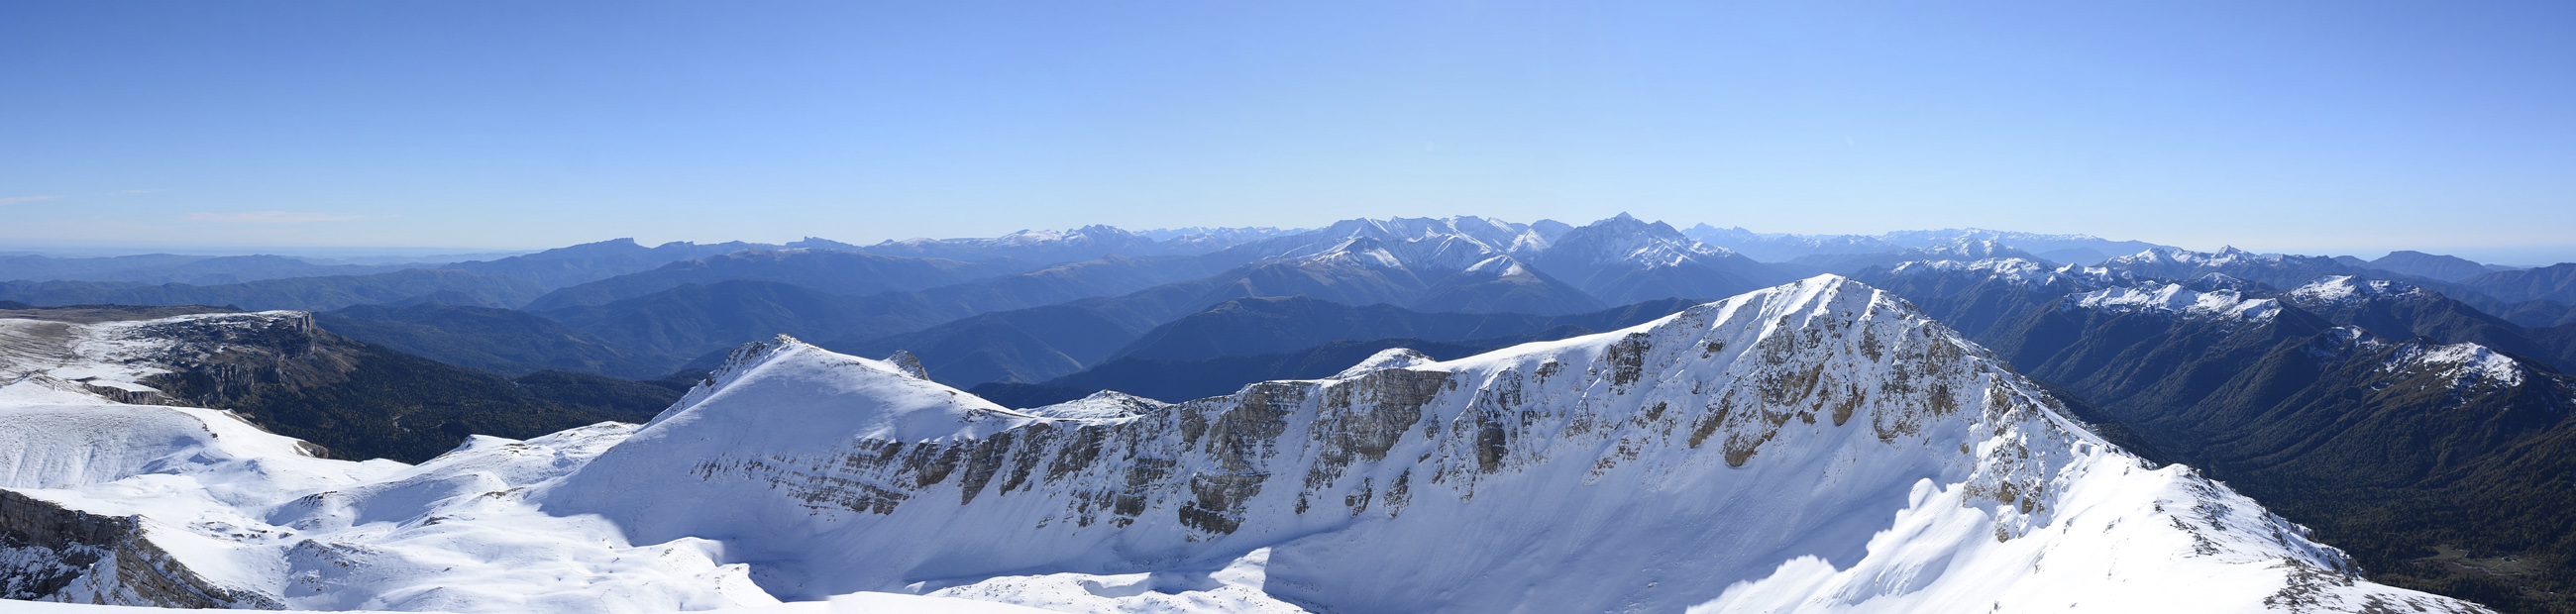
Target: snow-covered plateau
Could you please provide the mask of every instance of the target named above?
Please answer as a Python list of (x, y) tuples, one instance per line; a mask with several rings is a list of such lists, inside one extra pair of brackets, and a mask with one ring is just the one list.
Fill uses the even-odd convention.
[[(917, 366), (837, 354), (788, 338), (751, 344), (648, 425), (600, 424), (518, 442), (482, 436), (422, 465), (324, 460), (217, 410), (123, 404), (45, 373), (75, 373), (81, 352), (13, 349), (60, 363), (21, 369), (0, 400), (0, 587), (10, 598), (120, 605), (455, 612), (1631, 612), (2029, 612), (2484, 611), (2473, 604), (2365, 582), (2342, 553), (2187, 466), (2154, 467), (2089, 433), (2033, 382), (1896, 297), (1839, 277), (1823, 276), (1706, 304), (1637, 327), (1445, 361), (1385, 353), (1330, 379), (1255, 383), (1232, 395), (1172, 404), (1107, 393), (1055, 407), (1010, 409), (922, 378)], [(107, 608), (0, 602), (0, 612), (111, 612)], [(2137, 305), (2203, 307), (2178, 295), (2135, 297)]]

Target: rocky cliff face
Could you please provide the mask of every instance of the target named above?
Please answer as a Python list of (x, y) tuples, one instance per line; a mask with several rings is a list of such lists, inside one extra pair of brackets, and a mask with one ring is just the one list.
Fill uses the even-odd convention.
[(316, 327), (310, 312), (291, 311), (197, 313), (167, 316), (154, 313), (135, 313), (126, 318), (109, 318), (93, 309), (25, 309), (0, 315), (17, 317), (0, 325), (0, 374), (15, 380), (35, 375), (80, 384), (82, 389), (124, 403), (224, 407), (258, 394), (323, 386), (342, 381), (355, 369), (361, 345)]
[(251, 317), (153, 321), (135, 326), (134, 334), (171, 341), (160, 352), (147, 358), (168, 366), (173, 371), (145, 381), (176, 398), (180, 404), (203, 407), (225, 407), (252, 396), (279, 389), (296, 390), (343, 382), (358, 365), (358, 344), (316, 327), (310, 312), (264, 312)]
[[(2251, 502), (2183, 467), (2151, 471), (2058, 413), (2058, 403), (1979, 348), (1885, 293), (1830, 276), (1735, 297), (1620, 332), (1522, 346), (1464, 360), (1348, 373), (1338, 379), (1257, 383), (1235, 394), (1095, 420), (1013, 411), (914, 377), (887, 363), (832, 354), (789, 339), (743, 347), (709, 382), (590, 465), (534, 496), (555, 513), (602, 513), (640, 542), (695, 536), (725, 541), (729, 560), (752, 562), (766, 589), (786, 596), (952, 587), (995, 599), (995, 577), (1012, 573), (1167, 574), (1238, 566), (1257, 553), (1265, 569), (1260, 592), (1313, 610), (1450, 612), (1671, 611), (1691, 606), (1791, 610), (1859, 605), (1870, 610), (2063, 607), (2107, 594), (2187, 610), (2260, 609), (2268, 600), (2335, 610), (2390, 603), (2461, 612), (2474, 606), (2353, 581), (2347, 559)], [(2217, 578), (2225, 583), (2190, 594), (2154, 589)], [(2084, 556), (2035, 558), (2076, 543)]]
[(187, 608), (284, 609), (281, 603), (260, 594), (228, 588), (202, 578), (146, 537), (145, 520), (139, 517), (110, 517), (78, 511), (8, 490), (0, 490), (0, 598), (26, 600)]

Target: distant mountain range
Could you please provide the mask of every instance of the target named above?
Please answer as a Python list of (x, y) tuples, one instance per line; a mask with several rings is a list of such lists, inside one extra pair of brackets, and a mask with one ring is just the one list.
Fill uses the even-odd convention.
[[(213, 258), (163, 255), (94, 259), (23, 256), (0, 259), (0, 271), (28, 278), (0, 283), (0, 299), (35, 304), (216, 305), (329, 312), (334, 327), (369, 341), (506, 374), (546, 368), (637, 376), (710, 366), (727, 347), (785, 332), (844, 349), (919, 348), (947, 374), (976, 381), (1038, 382), (1100, 364), (1118, 349), (1038, 329), (1081, 324), (1108, 338), (1137, 334), (1237, 297), (1303, 297), (1351, 306), (1386, 305), (1423, 313), (1576, 314), (1659, 299), (1720, 297), (1826, 272), (1871, 278), (1870, 270), (2002, 259), (2087, 265), (2122, 274), (2175, 280), (2215, 272), (2286, 288), (2327, 274), (2393, 279), (2433, 288), (2495, 318), (2530, 328), (2576, 323), (2576, 267), (2510, 270), (2443, 256), (2400, 251), (2376, 260), (2255, 254), (2230, 248), (2209, 255), (2135, 241), (1973, 229), (1895, 232), (1871, 236), (1767, 234), (1701, 224), (1686, 230), (1622, 215), (1579, 226), (1549, 220), (1521, 223), (1478, 217), (1354, 219), (1314, 229), (1200, 228), (1134, 232), (1107, 226), (1025, 231), (990, 238), (901, 240), (859, 245), (811, 237), (783, 244), (674, 242), (648, 247), (623, 238), (489, 260), (432, 265), (330, 265), (270, 256)], [(541, 324), (515, 315), (512, 322), (420, 305), (510, 310), (558, 325), (569, 341), (534, 344), (518, 340)]]
[(286, 278), (207, 286), (172, 283), (156, 285), (123, 282), (61, 281), (0, 281), (0, 298), (43, 306), (90, 304), (160, 305), (229, 305), (252, 310), (284, 309), (327, 310), (352, 306), (402, 303), (433, 296), (444, 302), (514, 308), (545, 293), (543, 288), (525, 280), (444, 269), (408, 269), (376, 274)]
[(2118, 241), (2077, 234), (2048, 234), (1990, 230), (1973, 228), (1890, 232), (1879, 235), (1809, 235), (1753, 232), (1740, 227), (1718, 228), (1701, 223), (1686, 231), (1687, 236), (1711, 245), (1726, 248), (1768, 263), (1794, 262), (1803, 257), (1895, 254), (1910, 248), (1928, 249), (1967, 243), (1988, 242), (2010, 246), (2053, 262), (2093, 264), (2115, 256), (2168, 247), (2139, 241)]

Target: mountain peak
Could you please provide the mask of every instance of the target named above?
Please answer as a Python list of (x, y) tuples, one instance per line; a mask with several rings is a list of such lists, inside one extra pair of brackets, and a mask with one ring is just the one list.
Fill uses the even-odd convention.
[[(1014, 416), (1023, 415), (917, 376), (917, 361), (910, 370), (897, 362), (859, 358), (831, 352), (782, 334), (768, 341), (746, 343), (733, 351), (724, 364), (639, 431), (639, 437), (690, 429), (703, 415), (722, 414), (729, 420), (749, 420), (770, 425), (762, 432), (781, 437), (784, 444), (820, 437), (882, 436), (899, 438), (930, 437), (975, 431), (974, 425), (993, 415)], [(840, 425), (846, 430), (834, 431), (822, 425)]]
[(2409, 295), (2424, 292), (2420, 287), (2400, 282), (2383, 280), (2366, 280), (2347, 275), (2321, 277), (2315, 281), (2288, 291), (2285, 295), (2302, 304), (2337, 304), (2369, 301), (2378, 297)]
[(1409, 367), (1436, 362), (1436, 360), (1414, 349), (1400, 347), (1383, 350), (1334, 375), (1329, 379), (1351, 379), (1382, 370)]
[[(2173, 586), (2216, 575), (2248, 579), (2222, 592), (2140, 597), (2180, 610), (2251, 609), (2303, 573), (2348, 573), (2350, 562), (2232, 491), (2179, 466), (2153, 471), (2056, 412), (2060, 403), (1987, 352), (1885, 292), (1830, 274), (1733, 297), (1625, 329), (1331, 379), (1253, 383), (1230, 395), (1171, 405), (1123, 402), (1104, 419), (1073, 422), (1041, 412), (1014, 413), (886, 367), (785, 341), (744, 351), (711, 396), (645, 428), (540, 495), (550, 513), (599, 514), (641, 541), (722, 534), (727, 559), (769, 561), (786, 597), (919, 585), (932, 594), (1018, 595), (1020, 583), (975, 580), (1028, 572), (1191, 574), (1266, 553), (1259, 598), (1353, 611), (1471, 612), (1743, 609), (1824, 601), (1903, 611), (2007, 599), (2032, 585), (2082, 598), (2132, 585)], [(2418, 597), (2365, 583), (2326, 584), (2327, 598)], [(1688, 570), (1659, 583), (1631, 582), (1637, 569)], [(2089, 553), (2033, 569), (2033, 556), (2062, 549)]]
[(2070, 296), (2065, 300), (2068, 307), (2089, 309), (2112, 313), (2134, 313), (2167, 314), (2193, 320), (2216, 318), (2249, 321), (2265, 321), (2280, 313), (2280, 302), (2274, 299), (2254, 298), (2236, 290), (2224, 289), (2197, 291), (2183, 284), (2148, 282), (2137, 286), (2113, 287)]

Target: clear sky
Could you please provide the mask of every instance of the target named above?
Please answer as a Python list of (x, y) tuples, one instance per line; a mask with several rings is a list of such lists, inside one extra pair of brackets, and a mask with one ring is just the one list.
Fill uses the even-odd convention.
[(1809, 234), (1966, 226), (2132, 238), (2185, 246), (2364, 255), (2411, 248), (2528, 265), (2576, 258), (2576, 2), (2291, 2), (1165, 2), (72, 2), (0, 0), (0, 250), (49, 245), (350, 245), (527, 248), (631, 235), (647, 242), (989, 236), (1025, 228), (1316, 225), (1338, 218), (1460, 214), (1581, 222), (1625, 211), (1650, 219)]

